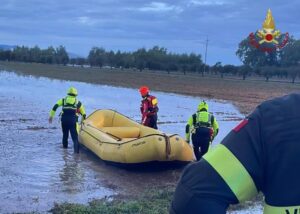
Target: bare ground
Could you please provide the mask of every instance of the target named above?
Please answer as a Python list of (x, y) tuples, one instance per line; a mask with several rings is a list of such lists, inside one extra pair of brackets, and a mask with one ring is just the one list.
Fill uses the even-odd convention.
[(55, 79), (69, 80), (92, 83), (126, 87), (133, 88), (138, 88), (142, 85), (147, 85), (153, 90), (196, 96), (212, 99), (224, 100), (233, 102), (239, 108), (241, 112), (246, 114), (250, 112), (260, 103), (265, 100), (278, 96), (284, 95), (293, 92), (300, 92), (300, 84), (294, 84), (290, 83), (285, 80), (280, 82), (276, 81), (270, 82), (266, 82), (262, 79), (253, 79), (243, 80), (235, 78), (225, 78), (223, 79), (218, 76), (210, 75), (202, 76), (198, 74), (187, 73), (187, 75), (173, 72), (169, 74), (165, 72), (146, 71), (140, 72), (136, 70), (132, 70), (89, 68), (74, 67), (70, 66), (50, 65), (31, 63), (0, 62), (0, 69), (10, 71), (14, 71), (19, 74), (28, 75), (32, 75), (38, 77), (47, 77)]

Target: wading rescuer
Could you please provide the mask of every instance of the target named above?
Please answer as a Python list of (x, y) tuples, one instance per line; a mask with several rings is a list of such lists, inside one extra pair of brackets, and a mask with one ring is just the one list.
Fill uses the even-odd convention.
[(141, 124), (152, 128), (157, 129), (157, 118), (158, 106), (158, 102), (156, 97), (149, 94), (149, 89), (147, 86), (143, 86), (141, 87), (140, 87), (139, 91), (142, 97), (141, 106), (140, 108), (142, 116)]
[(190, 117), (186, 126), (186, 140), (189, 144), (190, 140), (190, 134), (192, 133), (191, 137), (192, 139), (193, 147), (196, 159), (200, 160), (203, 155), (208, 151), (210, 144), (213, 140), (216, 135), (218, 134), (219, 128), (218, 124), (215, 118), (212, 114), (208, 112), (208, 104), (204, 101), (203, 101), (198, 105), (198, 109), (197, 112)]
[(76, 99), (77, 95), (78, 95), (77, 91), (74, 87), (70, 87), (69, 89), (66, 97), (59, 100), (57, 102), (53, 107), (51, 111), (50, 112), (49, 123), (52, 123), (53, 118), (58, 107), (62, 106), (61, 121), (62, 130), (63, 134), (62, 145), (63, 143), (63, 148), (68, 148), (68, 141), (69, 131), (74, 145), (74, 151), (75, 153), (79, 153), (79, 146), (78, 139), (77, 126), (78, 118), (79, 114), (81, 114), (83, 119), (86, 119), (86, 115), (84, 107), (81, 102)]
[(178, 184), (172, 204), (170, 213), (183, 214), (189, 214), (193, 213), (202, 214), (225, 214), (229, 204), (234, 204), (248, 200), (252, 198), (260, 191), (264, 194), (265, 198), (264, 214), (299, 214), (300, 208), (300, 185), (299, 181), (300, 171), (300, 113), (299, 109), (300, 103), (300, 94), (292, 94), (266, 101), (259, 105), (252, 114), (245, 119), (226, 136), (220, 145), (216, 146), (212, 151), (207, 153), (201, 160), (188, 166), (184, 171)]

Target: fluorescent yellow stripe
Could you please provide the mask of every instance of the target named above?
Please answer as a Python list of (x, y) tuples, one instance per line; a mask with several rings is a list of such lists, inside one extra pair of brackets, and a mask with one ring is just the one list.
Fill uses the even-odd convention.
[(158, 103), (157, 99), (153, 99), (152, 101), (152, 105), (156, 105)]
[(223, 179), (227, 184), (240, 202), (247, 200), (254, 196), (258, 193), (255, 185), (251, 177), (247, 171), (237, 158), (233, 155), (231, 151), (221, 144), (220, 144), (210, 152), (206, 153), (203, 157), (218, 173)]
[(78, 122), (77, 121), (76, 126), (77, 133), (79, 133), (80, 130), (80, 126)]
[(49, 114), (50, 117), (54, 117), (55, 113), (54, 109), (53, 111), (52, 109)]
[(84, 104), (82, 104), (79, 110), (80, 110), (80, 112), (82, 116), (86, 114), (85, 109), (83, 105)]
[[(264, 214), (292, 214), (296, 213), (298, 214), (300, 210), (300, 205), (296, 206), (283, 207), (279, 207), (271, 206), (267, 204), (265, 204), (264, 209)], [(295, 211), (296, 210), (298, 211)]]

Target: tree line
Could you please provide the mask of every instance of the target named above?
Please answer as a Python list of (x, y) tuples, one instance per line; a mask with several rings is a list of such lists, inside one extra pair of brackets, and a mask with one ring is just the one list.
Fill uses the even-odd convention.
[(43, 50), (37, 46), (31, 48), (23, 46), (18, 46), (12, 50), (0, 50), (0, 60), (43, 63), (54, 64), (67, 64), (83, 66), (87, 65), (95, 67), (125, 68), (129, 69), (134, 68), (142, 71), (146, 69), (151, 70), (157, 70), (170, 72), (175, 71), (180, 71), (186, 74), (186, 72), (195, 72), (203, 74), (204, 70), (212, 74), (219, 75), (222, 79), (225, 75), (240, 76), (245, 79), (249, 76), (255, 75), (264, 77), (266, 81), (275, 76), (279, 78), (291, 78), (293, 83), (300, 74), (300, 41), (291, 37), (285, 47), (268, 52), (264, 51), (252, 45), (249, 36), (240, 42), (237, 49), (236, 54), (244, 65), (239, 66), (229, 65), (231, 64), (223, 65), (219, 62), (212, 66), (205, 65), (200, 54), (191, 53), (189, 54), (178, 54), (170, 52), (165, 48), (156, 46), (149, 49), (143, 48), (130, 52), (112, 51), (108, 51), (101, 47), (93, 47), (89, 52), (88, 57), (69, 58), (66, 48), (62, 46), (55, 48), (51, 46)]
[(88, 65), (101, 68), (105, 66), (120, 68), (136, 68), (141, 71), (145, 69), (155, 70), (176, 71), (183, 71), (184, 73), (187, 71), (200, 72), (204, 65), (202, 61), (201, 56), (193, 53), (189, 54), (177, 54), (168, 52), (166, 48), (155, 46), (150, 49), (141, 48), (133, 52), (107, 51), (103, 48), (99, 47), (94, 47), (91, 49), (87, 58), (81, 57), (70, 59), (66, 50), (65, 47), (61, 46), (55, 48), (51, 46), (46, 49), (41, 49), (37, 46), (31, 48), (23, 46), (18, 46), (12, 50), (0, 50), (0, 60), (41, 63), (54, 64), (61, 64), (84, 65)]
[(174, 71), (183, 71), (184, 73), (187, 71), (200, 72), (204, 65), (202, 61), (201, 56), (193, 53), (189, 54), (177, 54), (168, 52), (166, 48), (155, 46), (150, 49), (141, 48), (133, 52), (121, 52), (119, 51), (115, 52), (111, 51), (107, 52), (104, 48), (94, 47), (90, 50), (87, 61), (91, 66), (97, 66), (101, 67), (105, 65), (108, 66), (122, 68), (136, 68), (141, 71), (145, 69), (155, 70)]
[(11, 50), (0, 50), (0, 60), (27, 62), (31, 63), (33, 62), (38, 63), (57, 64), (61, 64), (66, 65), (69, 61), (69, 57), (67, 52), (64, 46), (60, 46), (56, 48), (55, 48), (51, 46), (46, 49), (42, 49), (37, 46), (35, 46), (31, 48), (24, 46), (18, 46)]

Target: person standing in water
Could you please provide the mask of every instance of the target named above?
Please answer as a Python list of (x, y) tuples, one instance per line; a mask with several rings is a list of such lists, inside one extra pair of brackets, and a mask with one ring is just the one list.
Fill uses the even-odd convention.
[(158, 106), (158, 102), (156, 97), (149, 94), (150, 92), (149, 88), (147, 86), (144, 86), (140, 87), (139, 91), (142, 97), (141, 106), (140, 108), (142, 116), (141, 124), (152, 128), (157, 129), (157, 118)]
[(77, 95), (78, 95), (77, 91), (74, 87), (70, 87), (65, 98), (59, 99), (50, 112), (49, 119), (49, 123), (52, 123), (53, 119), (53, 118), (58, 107), (62, 106), (61, 120), (61, 124), (63, 135), (62, 141), (63, 147), (64, 148), (68, 148), (68, 141), (69, 131), (74, 145), (74, 151), (75, 153), (79, 153), (78, 133), (77, 130), (78, 114), (81, 114), (83, 119), (87, 118), (86, 117), (85, 109), (83, 105), (80, 101), (77, 100)]

